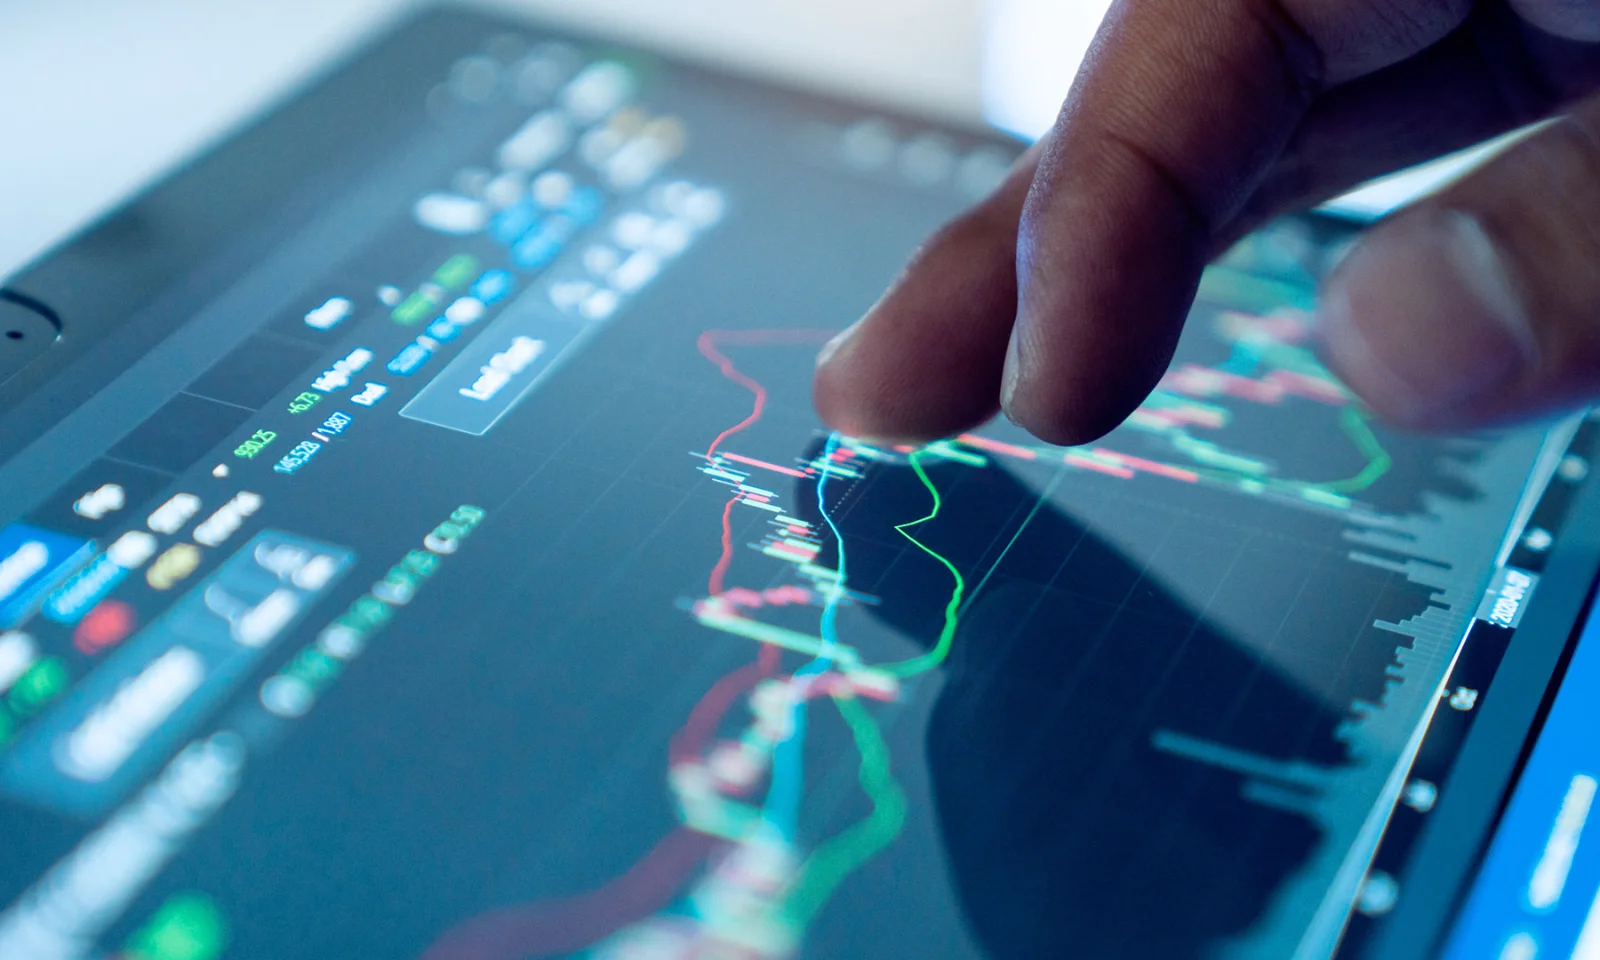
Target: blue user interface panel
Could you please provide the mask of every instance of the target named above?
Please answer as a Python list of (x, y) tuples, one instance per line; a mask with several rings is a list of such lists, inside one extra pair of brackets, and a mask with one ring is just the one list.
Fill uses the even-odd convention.
[(1531, 960), (1550, 957), (1600, 958), (1600, 825), (1590, 823), (1600, 785), (1600, 740), (1595, 736), (1600, 710), (1594, 694), (1600, 683), (1600, 621), (1591, 610), (1561, 686), (1494, 839), (1446, 955), (1449, 960)]

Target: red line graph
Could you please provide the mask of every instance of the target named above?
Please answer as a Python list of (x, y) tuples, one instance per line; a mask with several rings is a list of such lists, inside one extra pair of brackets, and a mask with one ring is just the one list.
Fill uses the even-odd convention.
[(750, 414), (738, 423), (722, 431), (707, 448), (705, 455), (708, 462), (714, 462), (717, 450), (726, 440), (757, 422), (764, 412), (768, 397), (765, 387), (738, 370), (731, 359), (721, 352), (719, 345), (724, 343), (743, 346), (797, 345), (816, 342), (825, 342), (838, 332), (831, 330), (709, 330), (702, 333), (697, 342), (698, 350), (718, 368), (724, 377), (744, 387), (755, 396)]
[[(702, 333), (697, 340), (698, 351), (718, 368), (723, 377), (743, 387), (753, 395), (751, 411), (746, 417), (719, 433), (708, 447), (704, 455), (708, 464), (716, 466), (719, 447), (730, 438), (758, 422), (764, 413), (768, 397), (766, 387), (739, 370), (734, 363), (718, 346), (724, 343), (746, 346), (794, 345), (826, 341), (837, 331), (819, 330), (709, 330)], [(709, 577), (707, 594), (718, 597), (725, 591), (725, 579), (733, 558), (731, 522), (732, 511), (743, 495), (736, 493), (726, 504), (722, 513), (721, 542), (722, 552)], [(741, 457), (729, 457), (737, 460), (784, 471), (781, 467)], [(805, 476), (798, 471), (789, 471), (798, 476)], [(768, 648), (762, 648), (764, 658)]]
[(770, 674), (764, 663), (757, 661), (724, 676), (709, 690), (692, 711), (687, 722), (673, 737), (669, 749), (669, 763), (676, 764), (699, 758), (705, 744), (734, 702)]
[[(666, 908), (698, 869), (728, 842), (685, 827), (674, 830), (628, 870), (604, 886), (576, 897), (525, 904), (479, 914), (447, 930), (419, 960), (532, 960), (576, 952)], [(745, 457), (717, 453), (723, 443), (761, 420), (769, 394), (762, 384), (740, 371), (719, 345), (758, 346), (802, 345), (827, 341), (837, 330), (709, 330), (697, 339), (698, 350), (729, 380), (752, 393), (751, 413), (717, 435), (704, 454), (708, 466), (716, 467), (722, 458), (798, 477), (808, 476), (804, 472)], [(705, 693), (668, 745), (669, 765), (697, 759), (733, 705), (762, 680), (775, 674), (782, 660), (779, 648), (764, 643), (755, 661), (722, 677)], [(708, 577), (708, 595), (714, 599), (730, 592), (725, 583), (733, 559), (732, 510), (745, 496), (741, 490), (725, 503), (721, 516), (720, 554)], [(735, 587), (739, 600), (746, 603), (781, 604), (808, 599), (799, 588), (754, 591)]]
[(528, 960), (559, 956), (576, 952), (630, 924), (641, 921), (669, 905), (684, 882), (727, 841), (681, 827), (667, 835), (627, 871), (594, 891), (569, 898), (526, 904), (483, 913), (450, 929), (423, 953), (420, 960)]
[(725, 579), (733, 558), (734, 548), (732, 541), (731, 518), (733, 509), (740, 500), (740, 495), (736, 494), (726, 502), (722, 512), (721, 529), (721, 553), (719, 559), (713, 568), (708, 579), (707, 591), (710, 596), (721, 596), (725, 591)]

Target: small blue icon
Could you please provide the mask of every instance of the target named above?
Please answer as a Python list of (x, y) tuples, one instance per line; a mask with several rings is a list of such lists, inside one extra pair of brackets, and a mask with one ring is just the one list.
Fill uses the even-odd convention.
[(0, 528), (0, 629), (8, 628), (26, 618), (39, 598), (86, 558), (93, 549), (92, 542), (19, 523)]
[(510, 207), (495, 215), (490, 221), (489, 233), (496, 242), (506, 246), (511, 246), (526, 235), (537, 224), (539, 209), (530, 201), (525, 200)]
[(70, 578), (59, 588), (50, 594), (43, 605), (42, 614), (46, 619), (63, 624), (76, 624), (128, 577), (128, 571), (105, 554), (101, 554), (84, 569)]
[(471, 295), (487, 305), (491, 305), (501, 300), (510, 293), (514, 285), (513, 275), (508, 271), (501, 269), (491, 269), (481, 275), (471, 289)]
[(386, 365), (386, 369), (391, 373), (400, 376), (411, 376), (423, 367), (432, 356), (432, 351), (414, 342), (409, 344)]
[(604, 207), (603, 194), (595, 187), (580, 187), (573, 191), (563, 209), (564, 213), (579, 225), (588, 225), (594, 223), (599, 217)]
[(425, 335), (441, 343), (447, 343), (458, 337), (461, 329), (445, 317), (440, 317), (426, 328)]
[(526, 270), (540, 269), (552, 263), (562, 250), (563, 242), (543, 230), (524, 239), (511, 249), (512, 257), (517, 266)]

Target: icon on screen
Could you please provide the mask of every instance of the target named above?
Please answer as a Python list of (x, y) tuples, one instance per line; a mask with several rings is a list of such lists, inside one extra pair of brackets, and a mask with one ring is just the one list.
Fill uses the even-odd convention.
[(317, 330), (330, 330), (337, 326), (350, 316), (353, 311), (353, 304), (348, 298), (334, 297), (307, 313), (304, 318), (305, 325)]
[(18, 631), (0, 632), (0, 693), (7, 692), (37, 662), (38, 652), (36, 643), (30, 635)]
[(147, 522), (150, 529), (157, 533), (169, 535), (174, 534), (191, 520), (203, 505), (199, 497), (188, 493), (178, 493), (155, 510), (149, 517)]
[(458, 236), (469, 236), (482, 230), (488, 222), (489, 210), (486, 204), (473, 198), (450, 193), (431, 193), (418, 200), (413, 209), (414, 216), (420, 224), (437, 232)]
[(158, 547), (157, 539), (152, 535), (143, 531), (129, 531), (116, 540), (106, 551), (106, 556), (113, 562), (126, 569), (136, 569), (143, 566), (155, 553)]
[(130, 679), (59, 742), (55, 758), (57, 769), (70, 778), (89, 783), (103, 782), (116, 772), (173, 713), (199, 688), (206, 675), (204, 659), (196, 652), (184, 646), (173, 646)]
[(43, 595), (70, 571), (78, 567), (93, 549), (93, 543), (23, 524), (13, 524), (0, 530), (0, 626), (9, 627), (26, 618)]
[(350, 397), (352, 403), (363, 406), (372, 407), (387, 394), (388, 388), (382, 384), (369, 382), (361, 392)]
[(391, 373), (400, 376), (410, 376), (416, 373), (432, 356), (432, 350), (416, 342), (409, 344), (386, 365), (386, 369)]
[(123, 601), (107, 600), (94, 607), (79, 623), (73, 635), (73, 644), (81, 653), (92, 656), (119, 644), (130, 636), (137, 622), (137, 618), (131, 606)]
[(65, 624), (78, 624), (125, 580), (129, 572), (143, 566), (156, 552), (158, 545), (156, 537), (144, 531), (130, 531), (122, 536), (82, 570), (70, 578), (47, 598), (43, 606), (43, 616), (55, 622)]
[(504, 269), (492, 269), (485, 272), (476, 280), (471, 289), (471, 295), (485, 304), (494, 304), (509, 294), (515, 283), (513, 275)]
[(109, 514), (122, 509), (126, 504), (126, 494), (124, 488), (118, 484), (108, 483), (84, 495), (74, 503), (73, 509), (76, 514), (90, 520), (99, 521)]
[(259, 511), (264, 501), (258, 494), (246, 491), (238, 494), (216, 511), (213, 515), (196, 527), (193, 537), (196, 542), (205, 546), (216, 547), (233, 535), (242, 525), (244, 520)]
[(154, 589), (160, 591), (168, 590), (194, 572), (200, 564), (203, 555), (199, 548), (189, 544), (181, 543), (171, 547), (152, 564), (146, 576), (147, 583)]

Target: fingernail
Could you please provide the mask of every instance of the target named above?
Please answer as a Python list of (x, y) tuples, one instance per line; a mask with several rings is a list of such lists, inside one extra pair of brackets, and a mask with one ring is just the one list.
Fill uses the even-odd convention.
[(1318, 308), (1318, 334), (1330, 364), (1358, 393), (1387, 415), (1417, 426), (1444, 426), (1467, 421), (1536, 361), (1537, 346), (1528, 314), (1504, 257), (1477, 219), (1456, 210), (1410, 214), (1375, 230), (1345, 260), (1327, 284)]
[(1008, 344), (1003, 370), (1001, 389), (1001, 408), (1005, 416), (1014, 423), (1016, 422), (1012, 414), (1012, 407), (1021, 375), (1019, 349), (1014, 335)]
[(854, 336), (863, 321), (858, 321), (826, 342), (818, 352), (815, 363), (817, 367), (823, 366)]

